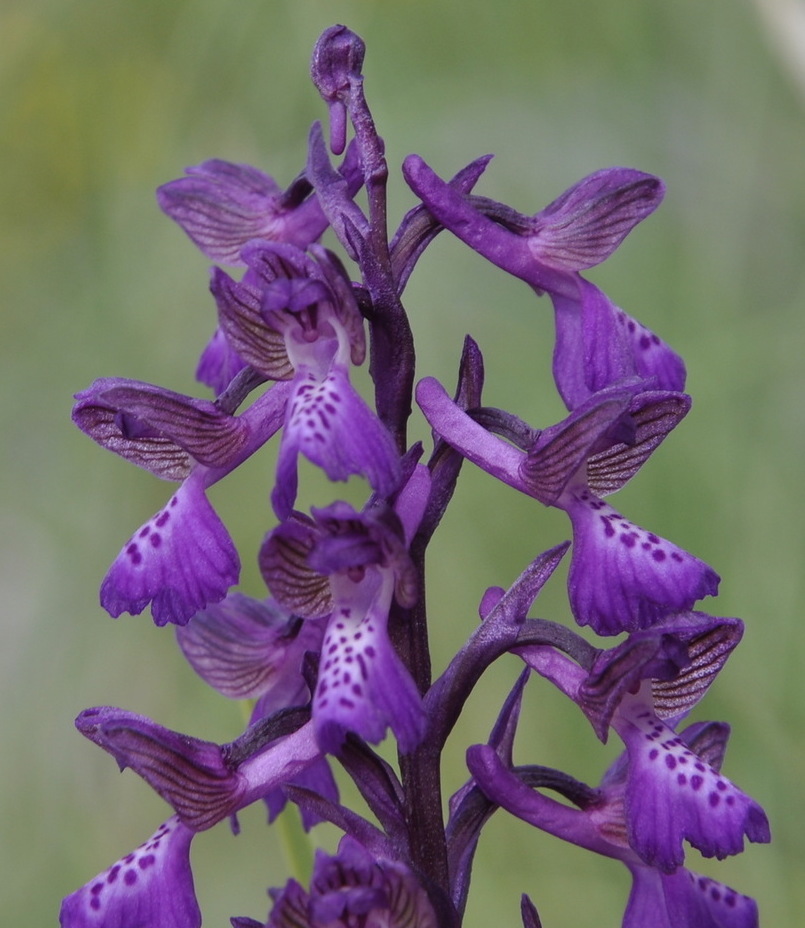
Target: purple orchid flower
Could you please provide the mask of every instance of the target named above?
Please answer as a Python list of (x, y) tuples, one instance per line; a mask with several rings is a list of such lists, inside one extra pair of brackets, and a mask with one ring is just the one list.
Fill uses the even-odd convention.
[(271, 498), (278, 517), (285, 518), (292, 510), (297, 490), (297, 457), (300, 452), (325, 471), (331, 480), (346, 480), (352, 473), (365, 475), (375, 491), (387, 497), (396, 487), (400, 478), (399, 455), (390, 434), (349, 382), (349, 365), (362, 363), (366, 354), (362, 319), (349, 281), (337, 258), (322, 248), (311, 248), (312, 257), (291, 246), (257, 242), (243, 249), (242, 254), (250, 269), (240, 284), (216, 268), (211, 287), (218, 303), (221, 325), (232, 345), (254, 368), (270, 378), (291, 377), (291, 393), (278, 460), (276, 485)]
[[(162, 185), (156, 192), (160, 208), (181, 227), (206, 257), (233, 266), (246, 266), (240, 251), (247, 242), (256, 239), (289, 243), (304, 249), (319, 240), (329, 223), (304, 173), (299, 175), (286, 191), (282, 191), (272, 177), (251, 166), (214, 159), (186, 169), (186, 176)], [(245, 363), (227, 342), (218, 328), (202, 353), (196, 373), (197, 379), (220, 394)], [(347, 187), (354, 195), (363, 183), (356, 148), (351, 146), (339, 170)]]
[(115, 618), (123, 612), (138, 614), (150, 603), (155, 624), (185, 624), (192, 615), (209, 604), (222, 599), (239, 578), (239, 557), (227, 530), (206, 497), (206, 490), (233, 470), (274, 435), (281, 426), (290, 389), (288, 384), (278, 384), (263, 394), (240, 416), (231, 415), (215, 404), (135, 381), (114, 378), (98, 380), (76, 397), (72, 421), (99, 444), (166, 480), (179, 480), (182, 484), (166, 505), (130, 538), (114, 561), (101, 586), (101, 605)]
[[(476, 784), (493, 804), (502, 808), (546, 832), (595, 853), (622, 861), (632, 876), (632, 887), (622, 923), (623, 928), (676, 928), (681, 925), (697, 928), (759, 928), (756, 901), (718, 882), (680, 867), (668, 872), (648, 866), (624, 840), (623, 762), (619, 759), (604, 778), (599, 790), (575, 789), (572, 798), (581, 806), (577, 808), (550, 798), (527, 784), (531, 770), (523, 768), (510, 769), (491, 746), (477, 745), (467, 751), (468, 766)], [(680, 740), (689, 745), (693, 757), (699, 748), (697, 741), (709, 739), (708, 726), (698, 725), (685, 730)]]
[(722, 858), (742, 851), (744, 835), (753, 842), (769, 842), (769, 824), (761, 807), (703, 759), (697, 756), (675, 732), (673, 727), (701, 698), (742, 636), (742, 624), (736, 619), (718, 619), (699, 613), (671, 616), (650, 630), (634, 633), (622, 645), (600, 653), (589, 672), (551, 647), (527, 647), (518, 651), (529, 666), (553, 682), (582, 708), (603, 741), (610, 725), (624, 741), (629, 759), (622, 777), (626, 835), (629, 845), (644, 864), (671, 873), (684, 862), (683, 840), (687, 840), (705, 856)]
[(309, 722), (294, 730), (287, 730), (296, 720), (279, 717), (268, 724), (253, 726), (239, 740), (223, 747), (171, 731), (144, 717), (108, 706), (82, 711), (75, 723), (84, 735), (113, 755), (122, 769), (130, 766), (173, 806), (176, 814), (161, 826), (149, 840), (64, 900), (61, 913), (61, 928), (130, 928), (135, 924), (144, 928), (197, 928), (201, 923), (189, 861), (189, 847), (196, 832), (206, 829), (292, 779), (322, 757)]
[[(195, 671), (212, 687), (229, 698), (255, 700), (250, 722), (254, 724), (286, 709), (308, 706), (311, 696), (304, 670), (306, 656), (320, 653), (324, 628), (321, 623), (305, 622), (289, 613), (271, 600), (258, 601), (239, 593), (231, 593), (223, 601), (197, 613), (187, 625), (177, 628), (177, 640), (185, 656)], [(338, 789), (327, 761), (322, 758), (288, 781), (289, 785), (301, 787), (332, 802), (338, 802)], [(267, 806), (269, 823), (273, 822), (288, 802), (285, 786), (271, 790), (264, 798)], [(322, 819), (301, 807), (303, 828), (307, 831)]]
[(286, 607), (310, 619), (327, 618), (318, 680), (313, 702), (313, 717), (319, 742), (325, 752), (338, 752), (348, 731), (356, 733), (373, 744), (380, 741), (391, 726), (403, 752), (412, 750), (423, 736), (425, 719), (417, 687), (391, 644), (386, 627), (393, 598), (402, 606), (410, 606), (416, 598), (416, 580), (399, 516), (383, 504), (359, 514), (346, 503), (336, 503), (325, 509), (313, 511), (315, 522), (300, 516), (289, 519), (268, 535), (260, 553), (260, 568), (272, 594)]
[(571, 607), (578, 624), (591, 625), (598, 634), (610, 635), (651, 625), (669, 612), (691, 608), (699, 598), (717, 593), (718, 577), (706, 564), (669, 542), (630, 523), (595, 494), (608, 495), (625, 484), (689, 409), (689, 399), (683, 393), (641, 392), (642, 384), (635, 380), (603, 390), (588, 399), (560, 423), (541, 432), (527, 453), (490, 433), (452, 401), (437, 381), (427, 377), (417, 386), (417, 401), (435, 432), (468, 459), (502, 481), (549, 506), (565, 509), (571, 520), (574, 541), (568, 584)]
[(371, 853), (349, 835), (341, 839), (336, 856), (317, 851), (309, 893), (293, 879), (280, 890), (272, 890), (273, 907), (265, 924), (250, 919), (238, 918), (231, 920), (236, 928), (347, 928), (355, 925), (382, 926), (389, 928), (437, 928), (439, 921), (425, 891), (409, 868), (400, 861)]
[(659, 178), (629, 168), (607, 168), (583, 179), (535, 216), (525, 216), (504, 205), (479, 197), (466, 195), (436, 175), (419, 156), (410, 155), (402, 168), (407, 182), (442, 225), (498, 267), (528, 283), (538, 294), (549, 293), (554, 305), (556, 325), (554, 376), (559, 392), (569, 409), (574, 409), (593, 394), (626, 377), (637, 375), (647, 381), (647, 389), (684, 390), (685, 370), (682, 360), (659, 338), (612, 303), (600, 290), (580, 276), (578, 272), (602, 262), (617, 248), (631, 229), (658, 206), (665, 190)]

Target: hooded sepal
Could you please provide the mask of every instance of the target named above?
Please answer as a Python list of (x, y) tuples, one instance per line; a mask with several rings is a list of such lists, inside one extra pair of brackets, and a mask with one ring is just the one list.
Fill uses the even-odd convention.
[(619, 437), (625, 426), (630, 440), (633, 434), (630, 418), (626, 415), (634, 395), (640, 388), (640, 382), (633, 379), (625, 384), (599, 391), (574, 410), (565, 420), (540, 432), (536, 441), (520, 465), (520, 474), (531, 495), (547, 506), (555, 505), (568, 484), (584, 467), (587, 461), (601, 446), (605, 448)]
[(149, 839), (82, 887), (64, 899), (60, 913), (60, 928), (131, 928), (135, 925), (145, 928), (200, 928), (201, 914), (196, 899), (189, 857), (190, 845), (195, 832), (174, 816), (161, 825)]
[(263, 703), (261, 717), (281, 708), (304, 704), (308, 701), (307, 686), (302, 673), (304, 652), (320, 650), (321, 628), (317, 623), (305, 623), (271, 600), (256, 600), (239, 593), (231, 593), (221, 603), (210, 606), (194, 615), (187, 625), (177, 629), (177, 640), (185, 656), (195, 671), (210, 685), (225, 696), (235, 699), (260, 699)]
[(188, 474), (193, 461), (211, 468), (223, 468), (239, 455), (247, 439), (247, 431), (242, 421), (224, 412), (212, 402), (197, 399), (146, 383), (123, 379), (107, 378), (96, 381), (85, 391), (79, 394), (73, 410), (73, 421), (97, 443), (162, 477), (181, 479)]
[(659, 178), (630, 168), (614, 167), (595, 172), (579, 181), (530, 219), (528, 241), (535, 258), (553, 267), (579, 271), (599, 264), (613, 253), (632, 229), (658, 207), (664, 195), (664, 184)]
[(81, 733), (115, 757), (121, 770), (130, 767), (173, 807), (182, 823), (194, 831), (205, 830), (240, 808), (247, 786), (235, 768), (227, 763), (221, 746), (166, 729), (146, 717), (112, 707), (98, 707), (83, 711), (76, 719), (76, 726)]
[(290, 242), (304, 248), (319, 238), (327, 227), (327, 222), (315, 197), (301, 198), (297, 189), (298, 181), (284, 194), (272, 177), (251, 166), (213, 159), (186, 170), (187, 176), (167, 183), (158, 189), (157, 198), (160, 208), (181, 227), (203, 254), (212, 260), (231, 265), (244, 265), (240, 252), (244, 244), (253, 239)]
[(622, 488), (638, 471), (654, 451), (690, 410), (691, 400), (689, 396), (680, 392), (657, 391), (641, 391), (631, 400), (628, 411), (628, 419), (633, 430), (628, 441), (613, 442), (610, 446), (591, 455), (586, 461), (586, 475), (588, 488), (599, 497), (604, 497)]

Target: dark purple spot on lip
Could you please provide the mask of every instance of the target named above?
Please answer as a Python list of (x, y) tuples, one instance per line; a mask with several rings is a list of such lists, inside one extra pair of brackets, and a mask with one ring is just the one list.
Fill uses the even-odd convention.
[(111, 884), (115, 882), (119, 873), (120, 869), (120, 865), (114, 865), (110, 870), (107, 876), (107, 883)]
[(682, 555), (677, 552), (672, 552), (671, 555), (672, 559), (676, 561), (677, 562), (682, 562), (683, 558)]
[(139, 534), (139, 537), (142, 538), (147, 537), (150, 531), (150, 525), (145, 525), (142, 529)]
[(98, 911), (101, 907), (101, 903), (99, 898), (96, 896), (91, 898), (90, 903), (90, 907), (94, 910)]
[(665, 756), (665, 762), (666, 766), (669, 770), (673, 770), (677, 764), (676, 758), (670, 753)]
[(703, 783), (703, 778), (698, 775), (692, 775), (690, 782), (691, 786), (694, 791), (698, 791), (701, 787)]
[(161, 545), (162, 538), (160, 534), (155, 532), (151, 537), (150, 540), (152, 547), (157, 548)]
[(155, 863), (155, 856), (152, 854), (147, 854), (138, 860), (138, 865), (142, 871), (151, 866)]
[(98, 895), (102, 891), (103, 887), (103, 883), (96, 883), (91, 887), (90, 892), (94, 895)]
[(137, 880), (137, 874), (135, 870), (131, 869), (125, 871), (124, 877), (124, 881), (127, 886), (132, 886)]
[(167, 511), (163, 511), (158, 517), (155, 522), (155, 525), (160, 528), (164, 526), (168, 522), (170, 518), (170, 513)]
[(652, 553), (652, 557), (654, 561), (659, 563), (665, 560), (666, 556), (665, 552), (661, 549), (657, 548)]
[(620, 541), (628, 548), (634, 548), (636, 541), (636, 537), (635, 533), (631, 532), (629, 533), (625, 533), (620, 535)]
[(720, 798), (719, 794), (715, 792), (711, 792), (708, 797), (708, 801), (710, 806), (714, 808), (718, 806), (720, 802)]
[(639, 341), (640, 348), (643, 350), (647, 350), (651, 345), (651, 340), (648, 335), (642, 335)]

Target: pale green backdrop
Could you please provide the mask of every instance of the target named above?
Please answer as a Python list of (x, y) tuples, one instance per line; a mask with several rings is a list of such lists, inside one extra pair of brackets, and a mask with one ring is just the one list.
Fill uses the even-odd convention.
[[(310, 48), (322, 27), (344, 21), (367, 39), (367, 93), (388, 146), (396, 217), (412, 202), (397, 174), (400, 159), (414, 150), (447, 175), (480, 153), (498, 154), (478, 190), (533, 213), (585, 173), (617, 163), (656, 172), (669, 183), (666, 203), (593, 278), (628, 310), (668, 339), (687, 359), (695, 410), (617, 502), (629, 516), (707, 559), (722, 575), (722, 594), (711, 611), (746, 619), (747, 636), (695, 717), (728, 719), (734, 727), (725, 772), (766, 806), (775, 841), (722, 864), (690, 862), (759, 899), (765, 926), (798, 928), (805, 908), (803, 626), (803, 534), (805, 226), (805, 50), (784, 14), (804, 16), (802, 2), (733, 0), (532, 0), (443, 2), (347, 0), (5, 0), (0, 15), (0, 221), (2, 508), (2, 646), (0, 650), (0, 890), (4, 925), (55, 925), (60, 898), (144, 839), (167, 813), (161, 799), (73, 730), (72, 719), (86, 705), (118, 704), (204, 738), (229, 741), (241, 728), (240, 709), (205, 689), (179, 657), (170, 629), (155, 629), (146, 616), (109, 619), (97, 605), (97, 585), (123, 541), (167, 498), (167, 486), (98, 448), (69, 424), (71, 396), (98, 376), (126, 375), (194, 393), (194, 362), (214, 323), (205, 261), (156, 207), (152, 189), (209, 156), (252, 162), (287, 183), (303, 164), (307, 128), (324, 110), (306, 77)], [(550, 306), (443, 235), (426, 257), (407, 297), (419, 343), (420, 369), (452, 383), (462, 336), (470, 331), (487, 353), (488, 403), (510, 408), (539, 426), (562, 414), (548, 372), (552, 333)], [(485, 586), (510, 582), (537, 551), (567, 537), (566, 521), (468, 469), (435, 550), (430, 598), (437, 668), (467, 635)], [(518, 894), (530, 892), (547, 928), (618, 926), (627, 890), (626, 872), (498, 815), (481, 840), (467, 926), (519, 925)], [(195, 841), (194, 862), (206, 926), (227, 926), (230, 914), (266, 916), (265, 887), (283, 883), (287, 871), (275, 835), (253, 809), (235, 840), (222, 825)], [(518, 745), (517, 760), (557, 765), (595, 783), (617, 747), (602, 748), (574, 708), (534, 681)], [(267, 501), (272, 463), (262, 456), (213, 494), (245, 557), (244, 590), (262, 593), (252, 555), (271, 520)], [(486, 737), (502, 694), (519, 670), (513, 659), (501, 662), (474, 700), (451, 745), (448, 791), (461, 783), (463, 748)], [(567, 618), (560, 579), (546, 592), (539, 614)], [(302, 501), (327, 502), (320, 486)]]

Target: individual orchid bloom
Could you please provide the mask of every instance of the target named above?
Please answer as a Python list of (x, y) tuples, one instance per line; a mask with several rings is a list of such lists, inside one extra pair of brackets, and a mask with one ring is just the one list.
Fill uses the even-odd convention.
[(274, 435), (282, 425), (290, 387), (280, 383), (264, 393), (240, 416), (231, 415), (215, 403), (196, 399), (155, 386), (130, 380), (110, 378), (99, 380), (77, 395), (72, 421), (94, 441), (161, 478), (181, 482), (180, 487), (161, 510), (131, 536), (114, 561), (101, 586), (101, 605), (115, 618), (123, 612), (138, 614), (150, 603), (155, 624), (185, 624), (192, 615), (209, 604), (221, 600), (239, 578), (239, 558), (228, 532), (207, 498), (206, 490), (233, 470)]
[(682, 391), (685, 381), (685, 364), (661, 339), (613, 304), (606, 295), (578, 273), (608, 258), (634, 226), (658, 207), (665, 190), (660, 179), (629, 168), (609, 168), (587, 176), (534, 216), (525, 216), (504, 205), (479, 197), (466, 195), (437, 176), (418, 155), (408, 156), (402, 170), (407, 182), (441, 224), (498, 267), (528, 283), (539, 295), (547, 291), (554, 305), (556, 328), (554, 375), (559, 392), (569, 409), (574, 409), (593, 394), (625, 377), (636, 375), (647, 381), (647, 389)]
[(393, 598), (403, 607), (412, 605), (416, 595), (416, 581), (398, 516), (384, 504), (359, 514), (346, 503), (336, 503), (325, 509), (313, 510), (315, 522), (298, 515), (280, 525), (267, 536), (260, 553), (260, 569), (273, 596), (287, 608), (310, 619), (326, 618), (327, 622), (313, 703), (313, 718), (319, 743), (324, 751), (337, 753), (349, 731), (373, 743), (381, 741), (391, 726), (403, 753), (412, 750), (423, 737), (425, 720), (419, 693), (388, 637), (387, 624)]
[[(273, 178), (251, 166), (214, 159), (186, 169), (186, 176), (167, 183), (156, 190), (159, 207), (181, 227), (206, 257), (233, 266), (245, 266), (241, 253), (242, 246), (254, 239), (289, 243), (304, 249), (319, 239), (329, 225), (311, 185), (302, 174), (283, 192)], [(245, 363), (224, 339), (221, 330), (217, 329), (201, 356), (196, 374), (198, 380), (221, 393)], [(361, 186), (362, 176), (356, 150), (351, 146), (339, 170), (348, 189), (354, 194)]]
[(189, 855), (191, 842), (195, 832), (183, 825), (177, 816), (172, 816), (145, 842), (63, 900), (60, 915), (60, 928), (131, 928), (135, 925), (145, 928), (199, 928), (202, 921), (195, 894)]
[(540, 432), (527, 452), (492, 434), (453, 402), (435, 378), (426, 378), (417, 386), (417, 400), (434, 431), (464, 456), (500, 480), (547, 505), (566, 510), (573, 529), (573, 549), (568, 581), (570, 603), (576, 621), (606, 636), (651, 625), (670, 612), (690, 609), (697, 600), (717, 592), (719, 577), (706, 564), (671, 543), (631, 523), (600, 498), (622, 488), (689, 409), (689, 398), (683, 394), (643, 390), (640, 381), (631, 380), (598, 392), (558, 424)]
[(362, 363), (366, 352), (362, 319), (349, 281), (338, 259), (324, 249), (312, 248), (312, 257), (291, 246), (257, 242), (243, 249), (242, 254), (250, 269), (240, 284), (220, 270), (215, 271), (211, 287), (218, 303), (221, 323), (230, 343), (249, 364), (269, 378), (291, 377), (291, 390), (277, 464), (277, 478), (271, 501), (279, 518), (286, 518), (291, 513), (297, 492), (297, 460), (299, 452), (325, 471), (330, 480), (344, 481), (354, 474), (364, 475), (378, 494), (386, 496), (395, 490), (400, 478), (399, 455), (389, 432), (349, 382), (349, 365)]
[[(311, 696), (304, 670), (305, 656), (320, 653), (324, 629), (321, 623), (305, 622), (289, 613), (272, 600), (259, 601), (238, 593), (231, 593), (221, 602), (210, 606), (193, 616), (187, 625), (177, 628), (177, 640), (185, 656), (195, 671), (210, 685), (229, 698), (255, 701), (251, 717), (252, 725), (283, 710), (309, 705)], [(338, 790), (327, 762), (323, 757), (289, 781), (290, 785), (303, 787), (334, 802), (338, 800)], [(264, 797), (269, 813), (269, 823), (273, 822), (286, 805), (287, 797), (282, 785), (272, 790)], [(302, 808), (302, 820), (306, 831), (320, 820)]]
[(351, 928), (356, 925), (379, 926), (386, 928), (437, 928), (439, 921), (426, 892), (409, 867), (401, 861), (372, 854), (351, 836), (345, 836), (340, 842), (337, 853), (332, 856), (317, 850), (309, 893), (295, 880), (289, 881), (284, 888), (271, 891), (273, 907), (265, 924), (249, 919), (232, 919), (235, 928)]
[(165, 729), (143, 716), (110, 707), (100, 707), (82, 711), (75, 723), (83, 734), (114, 756), (121, 768), (131, 767), (174, 807), (175, 813), (146, 842), (64, 900), (61, 912), (61, 928), (198, 928), (201, 923), (189, 860), (190, 843), (197, 832), (211, 826), (297, 776), (321, 758), (310, 723), (288, 732), (283, 719), (251, 728), (237, 741), (223, 747)]
[[(619, 759), (605, 776), (599, 789), (593, 790), (575, 782), (570, 790), (560, 779), (553, 787), (563, 792), (578, 808), (553, 799), (527, 783), (532, 780), (542, 786), (543, 768), (510, 768), (489, 745), (475, 745), (468, 750), (467, 762), (475, 782), (495, 808), (499, 807), (548, 833), (598, 854), (622, 861), (631, 873), (632, 886), (622, 923), (623, 928), (676, 928), (681, 925), (699, 928), (758, 928), (758, 913), (755, 901), (716, 881), (680, 867), (667, 871), (652, 867), (641, 859), (625, 839), (624, 809), (629, 807), (623, 793), (624, 759)], [(700, 723), (687, 729), (680, 738), (693, 757), (720, 738), (722, 745), (713, 752), (723, 754), (727, 727)]]
[(701, 698), (742, 636), (742, 624), (736, 619), (715, 618), (699, 613), (670, 616), (653, 628), (630, 635), (621, 645), (600, 653), (588, 671), (554, 649), (541, 646), (523, 648), (518, 651), (530, 667), (546, 677), (578, 703), (603, 741), (611, 726), (626, 744), (628, 759), (622, 778), (625, 830), (629, 846), (645, 864), (670, 874), (684, 862), (683, 840), (687, 840), (705, 856), (722, 858), (742, 851), (744, 837), (757, 843), (770, 841), (768, 821), (761, 807), (719, 772), (720, 762), (715, 767), (694, 753), (673, 727)]

